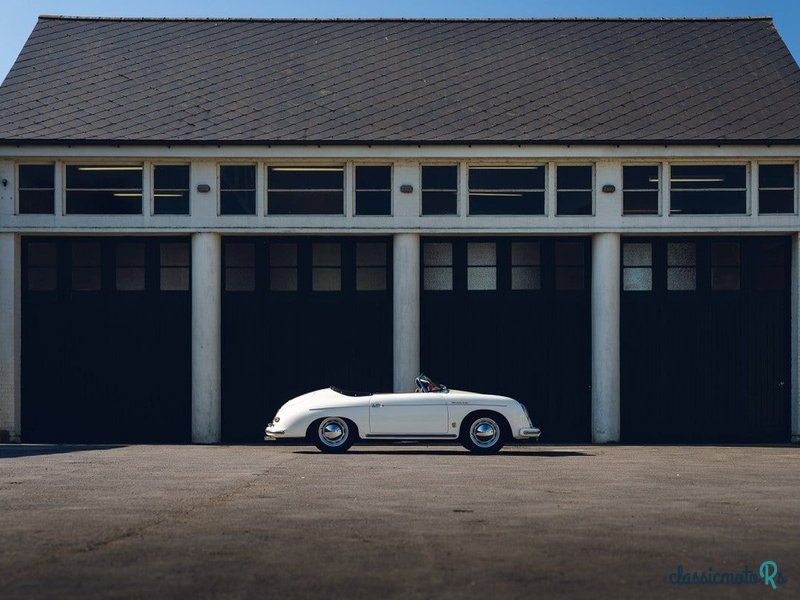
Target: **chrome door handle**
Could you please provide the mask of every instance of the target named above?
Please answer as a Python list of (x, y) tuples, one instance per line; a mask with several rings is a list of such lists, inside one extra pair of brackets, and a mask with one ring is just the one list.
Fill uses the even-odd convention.
[(374, 407), (382, 407), (385, 406), (381, 403), (372, 403), (371, 406)]

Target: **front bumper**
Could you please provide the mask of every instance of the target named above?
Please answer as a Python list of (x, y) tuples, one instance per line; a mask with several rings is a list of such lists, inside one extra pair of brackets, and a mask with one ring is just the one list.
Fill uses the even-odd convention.
[(526, 427), (519, 430), (518, 438), (529, 439), (537, 439), (540, 437), (541, 433), (540, 429), (533, 427)]
[(285, 429), (279, 429), (277, 425), (273, 422), (270, 422), (265, 429), (265, 440), (271, 440), (278, 439), (285, 434)]

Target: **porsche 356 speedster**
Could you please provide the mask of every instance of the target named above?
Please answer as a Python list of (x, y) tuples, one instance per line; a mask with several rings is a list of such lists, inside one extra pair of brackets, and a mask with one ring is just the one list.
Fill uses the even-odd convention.
[(361, 393), (345, 391), (334, 387), (318, 390), (296, 397), (283, 405), (265, 429), (266, 439), (307, 438), (323, 452), (345, 452), (356, 440), (456, 440), (474, 453), (489, 454), (498, 452), (507, 440), (539, 439), (540, 430), (533, 426), (525, 406), (509, 397), (448, 389), (422, 374), (416, 380), (416, 393)]

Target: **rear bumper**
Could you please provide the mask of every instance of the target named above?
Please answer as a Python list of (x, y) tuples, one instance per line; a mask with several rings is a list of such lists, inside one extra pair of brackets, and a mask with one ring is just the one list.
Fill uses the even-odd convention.
[(526, 428), (522, 428), (519, 430), (518, 439), (537, 439), (540, 437), (541, 433), (540, 429), (533, 427), (528, 427)]

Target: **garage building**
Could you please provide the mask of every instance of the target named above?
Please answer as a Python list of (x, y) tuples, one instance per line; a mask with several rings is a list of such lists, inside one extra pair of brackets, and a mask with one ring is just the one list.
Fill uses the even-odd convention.
[(28, 442), (236, 442), (260, 440), (267, 420), (291, 396), (331, 384), (364, 391), (409, 390), (420, 369), (452, 387), (511, 395), (526, 404), (546, 442), (799, 442), (800, 222), (798, 215), (798, 162), (800, 158), (800, 71), (770, 19), (347, 20), (127, 19), (41, 17), (0, 91), (0, 436)]

